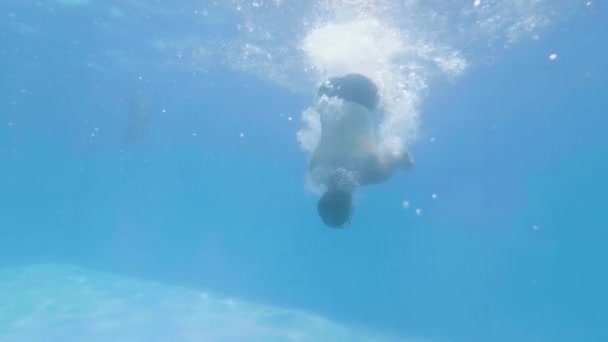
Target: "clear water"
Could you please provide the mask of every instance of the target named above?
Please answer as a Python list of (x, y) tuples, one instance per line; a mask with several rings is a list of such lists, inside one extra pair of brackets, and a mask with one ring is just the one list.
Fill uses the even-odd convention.
[[(608, 283), (605, 268), (608, 220), (602, 215), (606, 183), (608, 64), (608, 5), (605, 1), (493, 0), (463, 1), (327, 0), (303, 1), (1, 0), (0, 13), (0, 340), (10, 341), (607, 341)], [(316, 86), (324, 77), (358, 71), (376, 80), (383, 98), (378, 134), (384, 153), (411, 152), (416, 166), (410, 173), (396, 172), (389, 182), (359, 190), (352, 225), (343, 231), (324, 227), (316, 213), (317, 192), (306, 176), (307, 159), (318, 138), (317, 116), (311, 105)]]

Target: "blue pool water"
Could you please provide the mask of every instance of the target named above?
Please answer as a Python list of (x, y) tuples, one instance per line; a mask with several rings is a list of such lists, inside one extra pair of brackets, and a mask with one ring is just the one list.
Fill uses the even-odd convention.
[[(608, 341), (608, 276), (603, 266), (608, 258), (608, 222), (605, 213), (608, 96), (608, 3), (602, 0), (354, 1), (341, 0), (173, 1), (146, 0), (1, 0), (0, 9), (0, 341)], [(306, 174), (310, 149), (318, 133), (309, 118), (317, 83), (325, 77), (349, 72), (367, 73), (379, 83), (385, 102), (379, 137), (387, 151), (410, 151), (415, 164), (411, 172), (396, 172), (388, 182), (358, 190), (352, 224), (341, 231), (324, 226), (316, 212), (317, 193)]]

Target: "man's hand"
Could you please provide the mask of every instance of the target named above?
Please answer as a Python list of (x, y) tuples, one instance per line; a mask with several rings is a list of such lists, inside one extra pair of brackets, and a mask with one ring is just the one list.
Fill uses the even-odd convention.
[(402, 157), (400, 162), (401, 166), (402, 169), (409, 172), (410, 171), (413, 169), (414, 165), (414, 164), (409, 154), (410, 153), (405, 152)]
[(402, 152), (398, 154), (393, 154), (390, 160), (387, 164), (391, 166), (388, 166), (393, 170), (398, 168), (405, 171), (411, 171), (414, 165), (408, 152)]

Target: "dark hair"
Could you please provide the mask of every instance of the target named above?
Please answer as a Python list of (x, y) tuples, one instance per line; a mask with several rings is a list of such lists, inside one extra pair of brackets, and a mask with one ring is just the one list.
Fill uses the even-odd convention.
[(378, 89), (372, 80), (365, 76), (358, 74), (348, 74), (342, 77), (332, 77), (321, 85), (318, 91), (317, 96), (325, 95), (329, 97), (335, 97), (364, 106), (370, 110), (374, 110), (377, 106), (379, 101)]
[(331, 189), (324, 193), (318, 201), (317, 207), (319, 215), (324, 223), (328, 226), (334, 228), (342, 228), (349, 225), (352, 211), (352, 195), (349, 191), (337, 189)]

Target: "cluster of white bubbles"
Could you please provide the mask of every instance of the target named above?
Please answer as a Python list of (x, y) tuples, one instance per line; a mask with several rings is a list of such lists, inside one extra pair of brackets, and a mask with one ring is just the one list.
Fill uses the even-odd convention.
[[(361, 73), (371, 78), (378, 85), (381, 97), (379, 109), (381, 116), (378, 134), (381, 152), (395, 154), (403, 152), (415, 140), (420, 122), (420, 105), (432, 79), (451, 79), (463, 74), (471, 64), (487, 59), (501, 49), (523, 38), (538, 39), (544, 28), (571, 6), (571, 2), (548, 0), (478, 0), (457, 1), (429, 0), (328, 0), (307, 1), (291, 0), (255, 1), (233, 1), (227, 6), (236, 9), (242, 20), (240, 43), (233, 45), (233, 66), (255, 72), (288, 87), (301, 89), (303, 84), (312, 95), (319, 82), (331, 76), (339, 76), (349, 73)], [(312, 107), (303, 112), (304, 127), (298, 132), (298, 140), (305, 151), (312, 151), (319, 139), (320, 129), (318, 114)]]
[[(591, 8), (584, 2), (565, 0), (376, 0), (216, 0), (186, 7), (132, 0), (128, 5), (144, 13), (187, 20), (195, 19), (199, 31), (164, 38), (165, 30), (147, 41), (160, 54), (167, 57), (166, 66), (185, 66), (191, 69), (205, 71), (210, 63), (256, 74), (283, 87), (313, 95), (319, 83), (328, 77), (356, 73), (365, 74), (378, 85), (381, 97), (378, 136), (381, 153), (400, 154), (416, 139), (420, 121), (420, 106), (432, 82), (456, 78), (478, 63), (490, 60), (503, 49), (523, 39), (541, 39), (547, 27), (579, 11)], [(316, 110), (308, 109), (303, 112), (304, 126), (297, 135), (302, 148), (310, 153), (319, 139), (320, 127)], [(88, 4), (82, 0), (55, 0), (65, 4)], [(124, 50), (115, 57), (124, 63)]]

